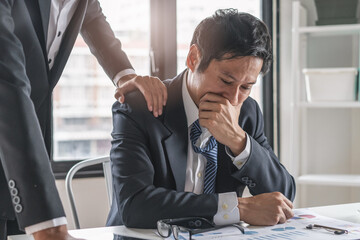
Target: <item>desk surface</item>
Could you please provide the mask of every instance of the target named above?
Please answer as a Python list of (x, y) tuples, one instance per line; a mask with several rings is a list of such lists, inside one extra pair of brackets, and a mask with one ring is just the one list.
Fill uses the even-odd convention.
[[(133, 229), (127, 228), (123, 226), (119, 226), (115, 227), (108, 227), (87, 229), (75, 230), (71, 230), (70, 232), (72, 236), (89, 240), (96, 240), (100, 239), (105, 240), (130, 240), (134, 238), (122, 238), (120, 237), (116, 238), (116, 235), (118, 235), (143, 239), (147, 239), (156, 240), (161, 239), (155, 234), (155, 230), (149, 229)], [(335, 218), (341, 220), (349, 221), (355, 223), (360, 223), (360, 203), (353, 203), (349, 204), (334, 205), (319, 207), (309, 208), (313, 211), (324, 216)], [(33, 238), (29, 236), (23, 235), (8, 237), (9, 240), (32, 240)]]

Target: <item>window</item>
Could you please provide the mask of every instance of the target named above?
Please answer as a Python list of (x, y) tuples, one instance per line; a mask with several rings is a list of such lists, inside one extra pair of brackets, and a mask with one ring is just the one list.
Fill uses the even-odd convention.
[[(162, 79), (171, 78), (185, 69), (185, 60), (193, 32), (197, 24), (204, 18), (211, 15), (219, 8), (234, 8), (260, 17), (262, 0), (226, 0), (222, 1), (212, 0), (123, 0), (119, 1), (107, 0), (100, 0), (101, 7), (116, 36), (120, 39), (123, 47), (137, 73), (141, 75), (155, 75)], [(111, 107), (115, 100), (113, 96), (115, 89), (111, 81), (105, 74), (95, 58), (91, 54), (83, 39), (79, 36), (76, 41), (74, 48), (59, 83), (54, 90), (53, 99), (53, 122), (54, 126), (53, 143), (53, 163), (54, 172), (66, 172), (77, 161), (87, 158), (108, 155), (111, 147), (111, 132), (112, 128)], [(261, 78), (253, 88), (252, 95), (261, 105), (262, 89), (262, 81)]]
[[(59, 82), (54, 90), (53, 101), (53, 119), (54, 124), (53, 145), (54, 152), (53, 157), (54, 162), (80, 160), (97, 156), (108, 155), (111, 147), (110, 142), (111, 138), (110, 134), (112, 129), (111, 107), (115, 100), (113, 96), (115, 88), (111, 81), (106, 75), (94, 56), (90, 52), (80, 34), (77, 39), (73, 50)], [(149, 75), (149, 49), (150, 35), (149, 31), (150, 27), (149, 20), (149, 1), (143, 0), (120, 1), (104, 0), (100, 0), (101, 6), (115, 34), (121, 41), (124, 50), (127, 54), (133, 66), (138, 74)]]

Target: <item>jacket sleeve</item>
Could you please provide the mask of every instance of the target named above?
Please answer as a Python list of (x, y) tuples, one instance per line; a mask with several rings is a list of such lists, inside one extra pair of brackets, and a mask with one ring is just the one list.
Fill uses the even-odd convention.
[(30, 97), (31, 89), (29, 80), (26, 74), (25, 61), (25, 57), (22, 48), (22, 44), (14, 33), (15, 29), (14, 21), (11, 13), (14, 4), (24, 4), (23, 2), (12, 0), (0, 0), (0, 95), (0, 157), (9, 189), (0, 189), (1, 197), (8, 195), (10, 189), (14, 205), (16, 215), (21, 228), (55, 218), (65, 216), (55, 183), (40, 127), (35, 111), (33, 102)]
[(237, 171), (231, 175), (244, 184), (248, 186), (249, 190), (252, 195), (276, 191), (280, 192), (289, 199), (293, 201), (295, 197), (296, 188), (294, 179), (280, 162), (270, 146), (264, 133), (264, 122), (262, 114), (258, 104), (254, 100), (249, 98), (240, 113), (247, 117), (240, 117), (240, 123), (239, 123), (248, 134), (251, 142), (251, 151), (248, 159), (240, 170)]
[(122, 46), (120, 41), (115, 37), (114, 33), (106, 19), (103, 13), (99, 3), (97, 0), (89, 0), (87, 9), (83, 24), (82, 23), (81, 34), (82, 36), (89, 47), (91, 52), (95, 56), (102, 67), (111, 80), (114, 78), (116, 74), (123, 70), (128, 69), (133, 69), (133, 68), (127, 57), (126, 53), (122, 50)]
[(134, 109), (123, 110), (119, 110), (119, 103), (115, 103), (113, 109), (113, 119), (114, 129), (112, 133), (113, 141), (110, 155), (112, 163), (113, 182), (115, 198), (119, 213), (118, 217), (121, 217), (122, 223), (128, 227), (147, 228), (155, 228), (157, 220), (161, 219), (199, 216), (211, 219), (217, 213), (218, 198), (217, 194), (205, 194), (197, 195), (193, 193), (185, 192), (178, 192), (175, 190), (154, 186), (154, 181), (155, 171), (154, 166), (158, 166), (157, 159), (152, 158), (149, 147), (151, 144), (146, 132), (146, 125), (138, 121), (146, 121), (146, 117), (143, 118), (139, 117), (134, 118)]

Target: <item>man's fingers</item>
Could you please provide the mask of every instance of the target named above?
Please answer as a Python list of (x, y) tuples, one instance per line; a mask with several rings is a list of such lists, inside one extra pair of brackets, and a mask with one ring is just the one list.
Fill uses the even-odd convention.
[(279, 222), (277, 223), (281, 223), (281, 224), (286, 222), (287, 219), (285, 214), (284, 213), (282, 214), (281, 215), (279, 219)]
[(120, 95), (120, 98), (119, 96), (118, 100), (120, 103), (124, 103), (125, 101), (125, 96), (124, 95)]
[[(137, 88), (136, 87), (134, 83), (130, 81), (123, 83), (118, 89), (117, 87), (114, 97), (119, 101), (122, 103), (123, 103), (125, 99), (125, 97), (124, 97), (126, 93), (133, 91)], [(122, 99), (122, 102), (121, 101)]]
[(166, 104), (167, 98), (168, 97), (167, 93), (167, 89), (163, 83), (159, 79), (155, 77), (143, 76), (137, 76), (123, 83), (116, 91), (115, 97), (119, 102), (123, 103), (125, 100), (125, 94), (129, 92), (133, 91), (137, 89), (142, 93), (147, 103), (148, 110), (153, 112), (153, 116), (157, 117), (162, 114), (163, 108)]
[(159, 98), (154, 93), (150, 92), (153, 102), (153, 115), (156, 117), (158, 117), (159, 113), (159, 105), (163, 106), (162, 105), (162, 101), (160, 102), (159, 103)]
[[(151, 94), (152, 94), (152, 98), (154, 102), (153, 109), (154, 116), (156, 117), (162, 114), (163, 110), (163, 106), (166, 104), (167, 96), (167, 90), (164, 84), (158, 78), (154, 77), (150, 77), (150, 79), (148, 79), (148, 82), (150, 86), (149, 89), (152, 89)], [(166, 94), (166, 100), (164, 100), (165, 96)]]
[(220, 112), (221, 108), (221, 105), (219, 103), (213, 102), (204, 101), (199, 103), (199, 111), (209, 111)]
[(163, 94), (163, 106), (165, 106), (167, 101), (168, 96), (167, 89), (165, 85), (165, 83), (164, 85), (161, 81), (161, 87), (162, 85), (161, 90), (163, 92), (162, 96)]
[(216, 113), (209, 111), (202, 111), (200, 112), (199, 113), (199, 121), (203, 119), (210, 119), (215, 120), (216, 118), (215, 113), (216, 115)]
[[(140, 91), (143, 95), (147, 103), (148, 109), (149, 111), (153, 111), (154, 109), (154, 102), (153, 97), (150, 90), (145, 90), (150, 88), (149, 87), (149, 86), (138, 85), (138, 87)], [(153, 113), (154, 115), (154, 112)]]
[(163, 93), (160, 86), (158, 86), (157, 96), (158, 102), (157, 100), (158, 104), (158, 114), (161, 115), (162, 113), (163, 105), (163, 101), (164, 103), (163, 98), (164, 98)]
[(229, 101), (225, 98), (217, 94), (213, 93), (207, 93), (200, 98), (200, 102), (204, 101), (215, 102), (219, 103), (226, 104), (227, 101)]
[(293, 203), (288, 199), (284, 196), (284, 201), (287, 205), (288, 207), (289, 205), (289, 208), (293, 209)]
[(283, 211), (286, 217), (286, 219), (289, 219), (293, 217), (294, 215), (294, 214), (291, 208), (290, 208), (286, 206), (284, 209), (283, 207)]

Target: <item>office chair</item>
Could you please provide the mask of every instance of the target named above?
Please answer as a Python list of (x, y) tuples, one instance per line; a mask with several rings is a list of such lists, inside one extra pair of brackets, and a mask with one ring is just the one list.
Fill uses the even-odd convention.
[(89, 159), (84, 160), (74, 165), (69, 171), (66, 176), (65, 182), (66, 192), (70, 203), (72, 215), (76, 229), (80, 229), (80, 226), (77, 212), (73, 193), (72, 185), (72, 181), (75, 174), (82, 168), (102, 163), (103, 164), (103, 168), (106, 185), (109, 204), (109, 206), (111, 206), (112, 200), (112, 191), (113, 193), (112, 184), (112, 177), (111, 173), (110, 160), (109, 156), (104, 156), (102, 157), (101, 157)]

